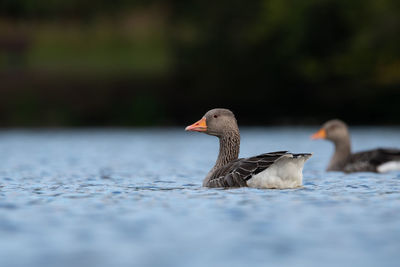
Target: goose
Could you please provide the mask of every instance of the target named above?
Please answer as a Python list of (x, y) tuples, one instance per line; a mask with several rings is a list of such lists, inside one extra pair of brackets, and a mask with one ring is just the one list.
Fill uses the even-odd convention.
[(319, 131), (318, 131), (311, 136), (312, 139), (325, 139), (334, 143), (335, 149), (334, 155), (333, 155), (327, 168), (327, 171), (339, 171), (347, 173), (356, 172), (376, 172), (381, 173), (396, 170), (400, 170), (400, 149), (392, 149), (380, 148), (372, 150), (364, 151), (352, 154), (351, 151), (351, 147), (350, 136), (347, 125), (342, 121), (337, 119), (334, 119), (326, 122)]
[(192, 131), (205, 133), (219, 138), (219, 154), (214, 166), (208, 173), (203, 182), (203, 187), (216, 188), (247, 187), (275, 189), (285, 189), (301, 187), (303, 176), (302, 172), (305, 161), (311, 157), (312, 153), (305, 153), (295, 154), (284, 151), (280, 151), (268, 153), (246, 158), (238, 158), (240, 146), (240, 135), (239, 130), (235, 116), (229, 109), (217, 108), (209, 111), (197, 122), (185, 128), (186, 131)]

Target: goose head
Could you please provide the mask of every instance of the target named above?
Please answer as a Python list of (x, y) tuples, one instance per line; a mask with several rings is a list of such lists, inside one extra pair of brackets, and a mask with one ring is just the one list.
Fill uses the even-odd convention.
[(337, 119), (332, 120), (328, 121), (324, 124), (323, 124), (322, 128), (311, 136), (312, 140), (319, 139), (325, 139), (331, 141), (335, 143), (340, 142), (349, 138), (349, 134), (347, 125), (342, 121)]
[(234, 115), (230, 110), (221, 108), (217, 108), (209, 111), (198, 121), (191, 125), (185, 128), (186, 131), (193, 131), (202, 132), (214, 136), (221, 137), (230, 133), (236, 133), (239, 131), (236, 119)]

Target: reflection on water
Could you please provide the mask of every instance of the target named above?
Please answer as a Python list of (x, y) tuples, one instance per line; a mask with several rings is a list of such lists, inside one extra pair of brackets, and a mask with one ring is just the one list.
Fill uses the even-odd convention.
[[(362, 173), (347, 175), (323, 172), (332, 151), (330, 143), (309, 141), (309, 135), (316, 129), (306, 128), (255, 128), (242, 130), (242, 157), (269, 151), (287, 149), (294, 152), (315, 152), (304, 168), (304, 188), (294, 190), (222, 189), (205, 189), (201, 187), (202, 180), (217, 156), (218, 144), (215, 138), (195, 133), (186, 133), (181, 129), (156, 130), (18, 131), (1, 131), (0, 137), (0, 266), (146, 266), (151, 265), (174, 266), (256, 266), (275, 265), (316, 266), (358, 265), (367, 266), (397, 266), (400, 259), (400, 172), (385, 174)], [(358, 150), (379, 146), (400, 147), (399, 128), (360, 128), (353, 131), (354, 148)]]

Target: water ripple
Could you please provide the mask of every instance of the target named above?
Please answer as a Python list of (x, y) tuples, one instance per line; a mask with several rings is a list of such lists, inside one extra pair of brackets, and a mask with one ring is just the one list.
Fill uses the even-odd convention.
[[(248, 188), (230, 189), (206, 189), (201, 187), (202, 180), (213, 163), (218, 151), (216, 139), (207, 136), (186, 134), (180, 130), (160, 130), (32, 131), (0, 131), (0, 150), (8, 152), (0, 154), (0, 251), (1, 265), (8, 266), (150, 266), (154, 265), (171, 266), (263, 266), (267, 265), (302, 266), (397, 266), (400, 259), (400, 173), (378, 174), (362, 173), (358, 174), (326, 173), (324, 169), (333, 148), (328, 143), (307, 141), (309, 135), (314, 129), (287, 128), (245, 129), (242, 134), (242, 155), (246, 156), (269, 151), (287, 149), (296, 152), (310, 151), (315, 153), (304, 168), (304, 186), (298, 189), (284, 190), (265, 190)], [(400, 147), (399, 129), (372, 129), (355, 130), (353, 135), (355, 149), (365, 149), (379, 145)], [(194, 147), (203, 149), (201, 154)]]

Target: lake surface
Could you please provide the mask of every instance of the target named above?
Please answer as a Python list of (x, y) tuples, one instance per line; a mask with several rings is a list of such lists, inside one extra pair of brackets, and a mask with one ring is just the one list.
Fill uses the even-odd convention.
[[(197, 133), (187, 133), (183, 129), (49, 130), (0, 130), (0, 266), (210, 266), (400, 266), (400, 171), (384, 174), (362, 173), (347, 175), (340, 173), (328, 173), (324, 171), (333, 150), (331, 143), (320, 141), (310, 141), (309, 136), (319, 128), (286, 128), (242, 128), (242, 157), (278, 150), (289, 150), (295, 152), (314, 152), (314, 156), (307, 162), (304, 171), (304, 188), (291, 190), (263, 190), (246, 188), (234, 189), (206, 189), (201, 187), (202, 180), (215, 161), (218, 150), (217, 138)], [(352, 128), (353, 150), (359, 150), (378, 147), (400, 147), (400, 128)]]

